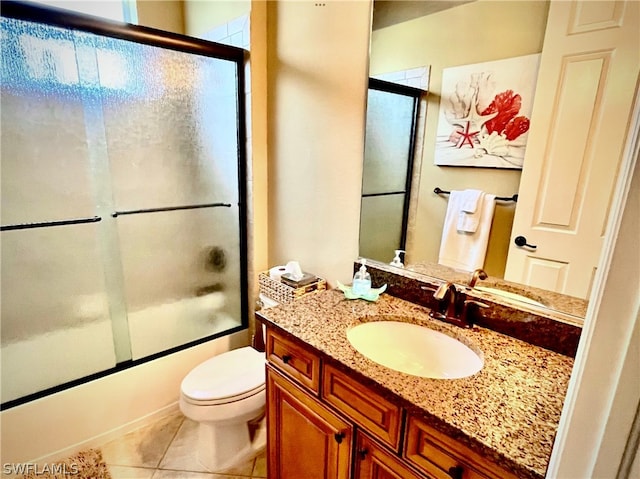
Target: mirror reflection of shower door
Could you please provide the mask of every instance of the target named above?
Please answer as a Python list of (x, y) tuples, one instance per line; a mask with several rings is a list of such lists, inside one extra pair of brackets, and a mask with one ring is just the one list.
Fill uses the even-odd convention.
[(388, 263), (393, 259), (395, 249), (405, 249), (415, 139), (417, 126), (419, 98), (424, 90), (370, 78), (368, 94), (361, 208), (359, 251), (361, 256)]

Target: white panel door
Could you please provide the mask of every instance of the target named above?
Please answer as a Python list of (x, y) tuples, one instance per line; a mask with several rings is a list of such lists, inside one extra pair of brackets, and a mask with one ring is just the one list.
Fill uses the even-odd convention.
[[(561, 1), (552, 0), (550, 7), (528, 142), (504, 279), (584, 298), (589, 297), (592, 280), (601, 252), (613, 190), (615, 186), (635, 95), (640, 63), (640, 1)], [(526, 243), (536, 247), (516, 246), (515, 239), (519, 236), (526, 238)]]

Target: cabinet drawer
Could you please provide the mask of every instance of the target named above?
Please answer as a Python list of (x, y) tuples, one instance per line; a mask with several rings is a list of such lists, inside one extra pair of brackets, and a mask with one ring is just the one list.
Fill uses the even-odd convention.
[(316, 355), (298, 344), (295, 340), (291, 340), (272, 328), (267, 328), (266, 352), (268, 361), (275, 365), (292, 379), (315, 393), (319, 392), (320, 370), (320, 358)]
[(516, 479), (516, 476), (488, 461), (480, 455), (435, 429), (416, 417), (409, 416), (405, 441), (404, 456), (406, 460), (417, 468), (435, 479)]
[(400, 431), (402, 416), (401, 408), (369, 388), (355, 381), (350, 377), (330, 365), (325, 364), (323, 374), (323, 382), (322, 395), (323, 399), (381, 440), (397, 451), (399, 447)]

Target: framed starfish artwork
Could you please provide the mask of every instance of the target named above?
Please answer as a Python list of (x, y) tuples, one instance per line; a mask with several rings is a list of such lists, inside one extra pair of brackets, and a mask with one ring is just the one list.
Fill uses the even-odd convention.
[(441, 95), (434, 159), (434, 164), (442, 166), (463, 166), (522, 169), (529, 128), (540, 54), (535, 54), (502, 60), (447, 68), (443, 69)]

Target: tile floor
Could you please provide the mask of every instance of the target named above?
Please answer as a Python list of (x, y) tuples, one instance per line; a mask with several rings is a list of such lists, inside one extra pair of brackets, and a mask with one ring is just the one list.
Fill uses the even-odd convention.
[(176, 412), (153, 423), (109, 442), (100, 447), (104, 460), (108, 465), (112, 479), (249, 479), (266, 478), (266, 457), (264, 453), (230, 471), (220, 474), (209, 473), (201, 467), (196, 459), (197, 423), (186, 418), (181, 413)]

